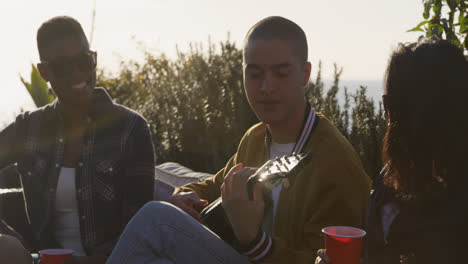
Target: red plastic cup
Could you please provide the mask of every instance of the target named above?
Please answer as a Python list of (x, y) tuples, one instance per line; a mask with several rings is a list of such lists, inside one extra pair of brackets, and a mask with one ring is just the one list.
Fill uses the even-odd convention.
[(361, 249), (362, 245), (362, 240), (366, 233), (365, 231), (358, 228), (351, 227), (345, 226), (333, 226), (331, 227), (327, 227), (322, 229), (322, 231), (325, 235), (325, 246), (326, 254), (329, 256), (331, 264), (359, 264), (360, 262)]
[(69, 249), (46, 249), (44, 250), (40, 250), (39, 252), (40, 256), (41, 264), (63, 264), (64, 262), (72, 259), (72, 255), (74, 251)]

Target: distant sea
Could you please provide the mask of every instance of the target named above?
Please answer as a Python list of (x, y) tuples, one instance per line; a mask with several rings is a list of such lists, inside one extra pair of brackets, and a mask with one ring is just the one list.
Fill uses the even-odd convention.
[[(349, 95), (353, 94), (362, 86), (367, 87), (367, 97), (372, 98), (376, 107), (378, 106), (378, 102), (380, 102), (383, 91), (383, 80), (340, 80), (339, 85), (338, 99), (341, 104), (345, 103), (344, 102), (344, 88), (346, 87)], [(333, 84), (333, 80), (324, 80), (325, 90), (324, 88), (325, 93), (331, 86)]]

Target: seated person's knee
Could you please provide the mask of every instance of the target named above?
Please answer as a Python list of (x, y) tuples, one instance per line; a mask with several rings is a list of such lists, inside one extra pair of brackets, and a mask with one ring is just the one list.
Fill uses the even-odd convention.
[(28, 264), (32, 263), (32, 259), (30, 253), (26, 250), (18, 239), (14, 237), (7, 235), (0, 235), (0, 263), (24, 264), (28, 263)]

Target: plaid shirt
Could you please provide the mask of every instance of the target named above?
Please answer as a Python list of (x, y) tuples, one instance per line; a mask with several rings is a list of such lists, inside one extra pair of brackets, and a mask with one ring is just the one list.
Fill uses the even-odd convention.
[[(103, 88), (95, 88), (93, 107), (87, 119), (88, 123), (80, 155), (76, 164), (76, 191), (82, 244), (88, 255), (97, 254), (110, 254), (121, 233), (129, 220), (141, 207), (153, 198), (155, 156), (148, 126), (144, 118), (137, 113), (113, 102)], [(18, 116), (14, 122), (0, 132), (0, 168), (16, 162), (20, 173), (28, 219), (30, 226), (39, 248), (49, 248), (59, 246), (54, 237), (54, 219), (56, 188), (63, 159), (65, 141), (63, 120), (59, 110), (59, 102), (55, 102), (32, 112), (26, 112)]]

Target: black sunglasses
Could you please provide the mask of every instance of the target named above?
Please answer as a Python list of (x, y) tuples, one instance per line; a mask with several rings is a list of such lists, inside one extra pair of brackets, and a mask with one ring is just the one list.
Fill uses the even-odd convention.
[(46, 61), (42, 61), (41, 64), (48, 68), (58, 78), (62, 78), (69, 77), (72, 73), (75, 68), (82, 72), (90, 72), (96, 68), (97, 60), (97, 53), (94, 51), (88, 51), (81, 54), (79, 54), (72, 58), (62, 59), (58, 59), (50, 62)]

